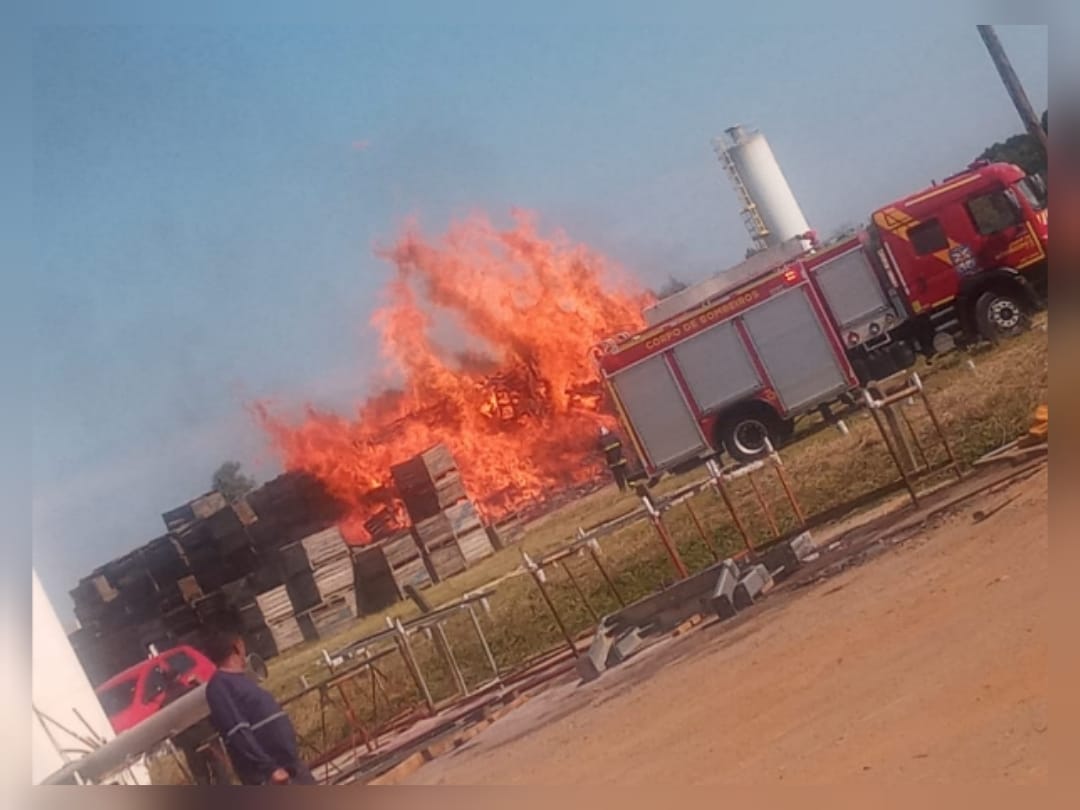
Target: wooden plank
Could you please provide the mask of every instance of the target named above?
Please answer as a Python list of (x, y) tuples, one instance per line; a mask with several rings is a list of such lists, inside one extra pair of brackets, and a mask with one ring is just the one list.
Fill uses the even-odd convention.
[(334, 526), (304, 538), (300, 542), (305, 550), (312, 569), (329, 562), (349, 557), (349, 548), (337, 527)]
[(276, 621), (292, 617), (294, 611), (285, 585), (282, 585), (255, 596), (255, 601), (261, 611), (268, 622)]
[(393, 576), (402, 592), (408, 584), (419, 589), (432, 584), (431, 576), (422, 558), (418, 557), (408, 562), (393, 567)]
[(337, 561), (328, 564), (314, 570), (313, 577), (321, 597), (326, 600), (329, 594), (354, 588), (354, 574), (352, 558), (348, 556)]
[(421, 555), (415, 539), (411, 531), (405, 530), (385, 541), (380, 544), (388, 562), (393, 566), (409, 562), (416, 559)]
[(440, 580), (444, 580), (466, 569), (467, 563), (456, 543), (452, 542), (441, 547), (429, 550), (428, 556), (435, 573)]
[(289, 617), (270, 622), (267, 625), (278, 651), (281, 652), (302, 643), (305, 639), (299, 623), (295, 617)]
[(495, 553), (495, 549), (491, 542), (486, 530), (483, 526), (479, 526), (470, 533), (458, 538), (457, 544), (467, 564), (471, 565)]
[(453, 528), (447, 516), (443, 513), (439, 513), (434, 516), (416, 523), (414, 527), (421, 543), (428, 549), (442, 544), (454, 538)]
[(452, 528), (454, 534), (458, 537), (469, 533), (482, 525), (481, 518), (472, 501), (464, 500), (445, 509), (445, 514)]
[(445, 475), (457, 469), (455, 461), (449, 450), (444, 444), (440, 443), (425, 451), (421, 454), (421, 458), (431, 480), (436, 482)]

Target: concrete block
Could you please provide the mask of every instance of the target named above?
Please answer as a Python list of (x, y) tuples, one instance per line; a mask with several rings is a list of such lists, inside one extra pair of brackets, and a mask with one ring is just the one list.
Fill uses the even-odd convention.
[(577, 661), (577, 672), (585, 683), (595, 679), (606, 669), (607, 661), (613, 645), (613, 640), (604, 624), (601, 623), (589, 649), (584, 655), (579, 657)]
[(693, 615), (708, 609), (707, 603), (713, 590), (722, 564), (717, 563), (659, 592), (648, 596), (610, 615), (605, 621), (616, 636), (626, 629), (637, 627), (643, 636), (667, 633), (674, 629)]
[(817, 553), (817, 548), (813, 541), (811, 534), (807, 531), (792, 539), (789, 543), (797, 558), (802, 562), (808, 561), (808, 558)]
[(617, 665), (623, 662), (637, 652), (643, 646), (644, 642), (638, 630), (634, 628), (623, 634), (612, 646), (608, 656), (607, 663), (608, 667)]
[(746, 572), (735, 587), (733, 597), (733, 602), (736, 609), (741, 610), (751, 606), (757, 597), (764, 594), (774, 584), (767, 568), (763, 565), (755, 565)]
[(765, 566), (777, 581), (781, 581), (794, 574), (816, 549), (808, 531), (791, 540), (773, 545), (758, 557), (757, 561)]
[(731, 618), (737, 613), (734, 601), (734, 594), (738, 581), (738, 568), (728, 560), (724, 562), (732, 564), (723, 566), (715, 587), (709, 599), (709, 606), (722, 621)]

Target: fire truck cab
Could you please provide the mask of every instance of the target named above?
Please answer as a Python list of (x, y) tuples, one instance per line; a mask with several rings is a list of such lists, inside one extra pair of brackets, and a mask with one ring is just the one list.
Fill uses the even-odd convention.
[(1028, 314), (1040, 305), (1046, 293), (1048, 244), (1046, 185), (1038, 177), (1026, 175), (1021, 169), (1008, 163), (973, 163), (968, 170), (874, 212), (870, 234), (893, 284), (900, 288), (907, 303), (907, 325), (895, 337), (914, 341), (921, 353), (928, 355), (980, 338), (993, 341), (1022, 329)]

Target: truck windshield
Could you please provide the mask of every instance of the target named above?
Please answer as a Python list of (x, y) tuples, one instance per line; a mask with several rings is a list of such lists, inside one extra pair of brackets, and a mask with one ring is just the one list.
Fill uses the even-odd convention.
[(1037, 176), (1028, 176), (1016, 183), (1015, 187), (1020, 194), (1026, 199), (1032, 210), (1039, 211), (1047, 207), (1047, 198), (1045, 185), (1041, 178)]

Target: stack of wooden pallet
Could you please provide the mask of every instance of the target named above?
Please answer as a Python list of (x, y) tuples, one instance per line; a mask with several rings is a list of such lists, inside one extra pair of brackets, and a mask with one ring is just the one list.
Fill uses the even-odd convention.
[(341, 598), (351, 606), (354, 616), (356, 612), (356, 594), (352, 561), (348, 546), (337, 527), (332, 527), (323, 531), (304, 538), (301, 542), (311, 566), (314, 583), (321, 602), (335, 602)]
[[(390, 564), (388, 550), (391, 544), (387, 541), (352, 549), (352, 559), (357, 598), (357, 614), (362, 615), (378, 613), (403, 598), (405, 584), (413, 584), (418, 588), (423, 586), (423, 582), (417, 582), (413, 579), (400, 580), (398, 575), (404, 575), (404, 565), (396, 570)], [(426, 581), (431, 583), (410, 532), (405, 531), (402, 538), (411, 544), (419, 564), (414, 576), (421, 574)]]
[[(429, 586), (432, 581), (427, 564), (411, 528), (398, 531), (379, 541), (377, 547), (382, 550), (383, 557), (400, 592), (403, 593), (407, 584), (417, 589)], [(369, 561), (373, 571), (379, 572), (381, 567), (377, 564)], [(362, 580), (359, 587), (362, 594), (369, 585)], [(374, 577), (382, 575), (375, 572)]]
[[(288, 473), (255, 490), (248, 498), (230, 504), (220, 492), (208, 492), (162, 515), (167, 533), (91, 572), (70, 592), (81, 627), (72, 640), (87, 671), (106, 678), (146, 657), (148, 644), (161, 650), (179, 643), (199, 644), (209, 626), (239, 623), (250, 649), (267, 658), (288, 647), (277, 639), (315, 637), (314, 618), (296, 615), (313, 609), (325, 627), (333, 623), (323, 615), (332, 614), (340, 601), (355, 612), (355, 597), (349, 601), (340, 593), (351, 580), (351, 563), (343, 543), (322, 555), (318, 582), (301, 540), (332, 526), (346, 511), (315, 478), (299, 473)], [(289, 620), (275, 628), (255, 597), (276, 592), (284, 595)], [(334, 594), (328, 606), (323, 594)]]
[[(357, 599), (352, 560), (348, 547), (337, 528), (331, 527), (276, 549), (275, 557), (283, 584), (259, 592), (253, 598), (267, 632), (272, 638), (277, 651), (283, 651), (303, 641), (328, 637), (352, 621), (357, 616)], [(257, 577), (251, 577), (248, 584), (257, 581)], [(253, 615), (248, 621), (256, 622)]]
[(448, 449), (441, 443), (390, 469), (392, 477), (413, 525), (414, 537), (432, 580), (440, 581), (460, 572), (470, 565), (495, 551), (476, 510), (468, 499), (460, 474)]
[(221, 588), (226, 583), (251, 574), (257, 557), (247, 528), (257, 521), (247, 504), (239, 506), (228, 502), (219, 492), (209, 492), (184, 505), (163, 514), (163, 521), (187, 562), (189, 568), (203, 594), (209, 594)]
[(318, 479), (304, 473), (290, 472), (271, 480), (248, 495), (246, 501), (258, 519), (249, 531), (256, 549), (276, 548), (296, 542), (312, 534), (335, 525), (347, 514), (347, 507), (330, 495)]
[(278, 652), (282, 652), (303, 642), (315, 638), (314, 629), (307, 623), (297, 617), (285, 585), (281, 585), (268, 591), (255, 595), (255, 602), (261, 617), (273, 639)]

